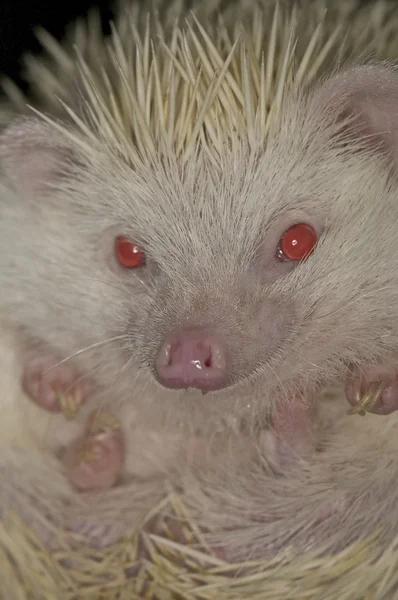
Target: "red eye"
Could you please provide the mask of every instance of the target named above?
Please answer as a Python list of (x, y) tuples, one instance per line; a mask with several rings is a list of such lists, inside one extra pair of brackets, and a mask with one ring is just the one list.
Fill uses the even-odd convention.
[(303, 223), (299, 223), (289, 228), (282, 237), (278, 249), (278, 258), (296, 261), (304, 259), (311, 253), (314, 248), (317, 241), (317, 234), (311, 226)]
[(140, 267), (144, 265), (146, 261), (144, 252), (140, 248), (140, 247), (132, 242), (127, 238), (122, 236), (118, 236), (115, 241), (115, 253), (119, 263), (126, 268), (132, 269)]

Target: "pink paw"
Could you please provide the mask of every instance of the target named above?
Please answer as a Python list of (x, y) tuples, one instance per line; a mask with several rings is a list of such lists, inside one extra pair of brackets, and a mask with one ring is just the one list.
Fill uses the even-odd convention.
[(36, 358), (27, 362), (23, 375), (22, 384), (24, 391), (40, 406), (49, 411), (63, 411), (66, 418), (72, 418), (77, 412), (80, 406), (88, 394), (90, 386), (88, 382), (79, 375), (71, 366), (66, 363), (57, 364), (58, 362), (54, 356), (45, 356), (47, 357)]
[(350, 411), (351, 414), (356, 413), (363, 415), (368, 412), (380, 415), (387, 415), (398, 409), (398, 381), (395, 375), (391, 376), (391, 371), (388, 372), (381, 367), (372, 367), (363, 371), (355, 370), (347, 382), (345, 391), (347, 400), (353, 407)]
[(269, 458), (275, 466), (284, 467), (308, 455), (315, 448), (314, 412), (312, 404), (306, 405), (299, 399), (295, 399), (293, 402), (289, 403), (284, 402), (279, 406), (272, 423), (272, 427), (264, 431), (260, 435), (260, 446), (265, 456)]
[(88, 420), (83, 437), (65, 451), (63, 458), (63, 462), (68, 479), (79, 490), (101, 489), (113, 486), (121, 473), (124, 461), (124, 446), (122, 433), (117, 422), (110, 414), (103, 411), (95, 411)]

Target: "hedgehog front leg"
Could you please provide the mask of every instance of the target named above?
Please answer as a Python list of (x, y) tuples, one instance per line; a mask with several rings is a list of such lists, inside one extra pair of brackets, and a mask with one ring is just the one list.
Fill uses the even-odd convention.
[(87, 379), (82, 377), (70, 364), (59, 359), (53, 355), (45, 355), (26, 359), (22, 380), (22, 386), (27, 395), (43, 408), (49, 411), (54, 412), (62, 411), (67, 419), (72, 418), (77, 414), (80, 407), (90, 393), (90, 383)]
[(92, 489), (108, 488), (114, 485), (121, 474), (124, 462), (125, 451), (123, 435), (119, 424), (114, 417), (104, 410), (99, 410), (92, 413), (86, 424), (84, 435), (74, 444), (67, 449), (63, 456), (63, 461), (69, 481), (77, 488), (82, 491)]
[(277, 466), (281, 468), (291, 465), (295, 461), (302, 459), (309, 455), (315, 446), (315, 424), (314, 403), (310, 401), (304, 403), (301, 399), (296, 398), (291, 402), (283, 402), (278, 406), (272, 421), (272, 426), (260, 434), (260, 448), (266, 457)]
[[(86, 424), (83, 436), (64, 451), (63, 459), (66, 475), (71, 484), (81, 490), (95, 489), (109, 487), (115, 483), (121, 472), (124, 460), (124, 448), (122, 432), (116, 420), (108, 413), (102, 410), (93, 412)], [(83, 377), (69, 363), (65, 362), (50, 354), (37, 357), (33, 357), (27, 355), (22, 378), (22, 386), (27, 395), (42, 408), (51, 412), (62, 412), (66, 419), (73, 419), (79, 411), (82, 404), (87, 400), (91, 390), (91, 385), (88, 379)]]

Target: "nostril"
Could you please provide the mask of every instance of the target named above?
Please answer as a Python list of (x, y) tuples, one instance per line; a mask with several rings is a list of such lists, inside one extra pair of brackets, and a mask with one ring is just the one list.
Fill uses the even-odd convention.
[(195, 343), (191, 346), (187, 352), (187, 355), (192, 363), (199, 369), (212, 368), (212, 356), (211, 347), (205, 342), (200, 341), (199, 343)]
[(170, 343), (165, 343), (159, 351), (156, 359), (156, 363), (157, 367), (162, 368), (167, 368), (172, 366), (173, 362), (173, 345)]
[(167, 355), (168, 356), (167, 365), (168, 367), (172, 366), (175, 361), (175, 356), (178, 350), (178, 346), (179, 346), (178, 342), (174, 342), (176, 343), (170, 344), (169, 343), (168, 348)]
[(173, 356), (172, 349), (171, 345), (170, 344), (166, 346), (164, 350), (164, 355), (163, 360), (164, 366), (170, 367), (172, 363), (173, 358), (171, 357)]

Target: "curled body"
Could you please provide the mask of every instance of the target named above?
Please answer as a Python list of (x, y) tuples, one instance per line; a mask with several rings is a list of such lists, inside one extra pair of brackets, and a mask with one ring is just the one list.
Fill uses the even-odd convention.
[[(377, 412), (389, 412), (397, 407), (398, 318), (397, 240), (398, 74), (392, 63), (352, 61), (340, 69), (334, 61), (307, 81), (299, 67), (295, 75), (286, 67), (296, 52), (287, 42), (273, 71), (263, 57), (279, 34), (277, 13), (260, 2), (248, 8), (249, 16), (262, 15), (261, 25), (232, 42), (234, 26), (215, 28), (207, 14), (184, 30), (165, 26), (159, 46), (152, 45), (150, 20), (134, 43), (122, 23), (133, 25), (139, 6), (129, 5), (110, 42), (100, 44), (96, 61), (90, 53), (89, 35), (81, 59), (64, 55), (63, 71), (56, 82), (59, 64), (30, 63), (30, 71), (39, 83), (41, 115), (22, 111), (3, 126), (0, 136), (0, 315), (15, 347), (18, 379), (47, 406), (44, 411), (16, 391), (16, 430), (32, 410), (28, 435), (20, 438), (21, 453), (32, 461), (31, 446), (47, 453), (49, 462), (33, 468), (21, 486), (43, 485), (56, 505), (75, 506), (70, 515), (59, 509), (71, 530), (86, 519), (96, 544), (104, 545), (137, 523), (160, 492), (158, 476), (186, 482), (186, 495), (198, 519), (227, 559), (284, 550), (295, 518), (298, 522), (296, 552), (315, 544), (339, 550), (357, 536), (369, 534), (380, 514), (360, 528), (354, 509), (365, 515), (371, 501), (381, 508), (394, 503), (395, 491), (384, 497), (395, 476), (393, 432), (398, 419), (390, 414), (388, 423), (368, 414), (365, 424), (345, 417), (345, 401), (317, 401), (321, 389), (363, 372), (371, 384), (380, 379), (386, 383)], [(92, 412), (107, 408), (121, 425), (124, 459), (116, 486), (89, 501), (113, 506), (110, 522), (99, 523), (66, 481), (58, 459), (82, 437)], [(56, 413), (55, 383), (68, 394), (74, 386), (86, 399), (73, 421)], [(272, 464), (281, 436), (296, 456), (279, 477), (284, 449)], [(14, 447), (5, 435), (2, 472), (12, 471)], [(377, 492), (372, 498), (365, 495), (369, 471), (374, 476)], [(235, 537), (220, 534), (236, 514)], [(343, 512), (349, 526), (331, 537)], [(53, 460), (58, 465), (57, 484), (50, 483)], [(4, 489), (9, 502), (16, 495), (12, 484)], [(397, 516), (393, 511), (387, 528), (391, 534)], [(284, 7), (284, 19), (293, 19), (289, 7)], [(373, 473), (378, 460), (382, 461), (380, 475)], [(332, 37), (322, 40), (333, 48)], [(56, 94), (68, 105), (55, 102)]]

